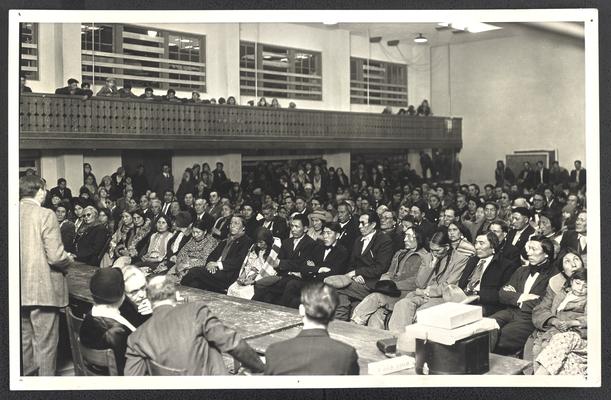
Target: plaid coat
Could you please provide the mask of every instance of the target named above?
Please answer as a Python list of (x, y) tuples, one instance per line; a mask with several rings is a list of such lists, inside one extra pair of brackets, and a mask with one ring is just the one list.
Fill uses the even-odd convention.
[(63, 272), (72, 263), (63, 247), (58, 221), (53, 211), (42, 207), (32, 199), (21, 199), (20, 204), (20, 258), (21, 280), (21, 306), (46, 306), (63, 307), (68, 305), (68, 284)]

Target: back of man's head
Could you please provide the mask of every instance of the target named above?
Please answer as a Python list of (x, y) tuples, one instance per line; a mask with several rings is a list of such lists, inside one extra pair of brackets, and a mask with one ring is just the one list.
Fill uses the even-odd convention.
[(306, 318), (314, 322), (326, 325), (334, 318), (335, 312), (339, 302), (339, 298), (335, 289), (321, 282), (312, 282), (303, 287), (301, 294), (301, 305), (303, 308)]
[(156, 303), (167, 300), (175, 300), (176, 296), (176, 288), (175, 283), (168, 279), (164, 276), (158, 276), (151, 279), (147, 285), (146, 291), (147, 293), (147, 297), (154, 307)]
[(20, 198), (34, 198), (37, 194), (40, 189), (45, 187), (44, 180), (40, 177), (36, 175), (26, 175), (21, 177), (19, 183), (20, 194)]

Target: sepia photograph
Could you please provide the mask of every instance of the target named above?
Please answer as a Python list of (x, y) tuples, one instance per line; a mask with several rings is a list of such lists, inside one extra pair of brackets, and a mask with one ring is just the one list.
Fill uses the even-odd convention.
[(383, 10), (171, 11), (11, 10), (9, 18), (9, 308), (10, 382), (12, 390), (263, 388), (453, 387), (464, 386), (597, 387), (601, 385), (601, 304), (598, 14), (596, 9), (540, 10)]

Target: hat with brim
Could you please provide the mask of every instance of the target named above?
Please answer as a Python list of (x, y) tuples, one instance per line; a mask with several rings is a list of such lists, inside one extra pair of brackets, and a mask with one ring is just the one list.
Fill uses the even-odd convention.
[(376, 282), (375, 286), (372, 292), (376, 292), (387, 295), (393, 297), (398, 297), (401, 295), (401, 291), (397, 287), (395, 282), (390, 280), (381, 280)]
[(321, 220), (324, 224), (324, 222), (330, 222), (334, 219), (331, 213), (327, 211), (320, 210), (316, 210), (316, 211), (311, 212), (308, 216), (310, 222), (311, 224), (314, 218)]

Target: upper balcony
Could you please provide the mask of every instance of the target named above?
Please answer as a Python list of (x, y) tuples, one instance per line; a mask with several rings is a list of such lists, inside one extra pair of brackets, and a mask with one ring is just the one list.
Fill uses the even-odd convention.
[(287, 149), (291, 148), (326, 149), (441, 148), (451, 148), (459, 151), (462, 146), (461, 118), (432, 117), (294, 109), (279, 109), (238, 106), (156, 102), (128, 99), (93, 97), (84, 101), (81, 97), (44, 94), (21, 94), (20, 99), (20, 148), (25, 149), (68, 149), (73, 148), (120, 149)]

